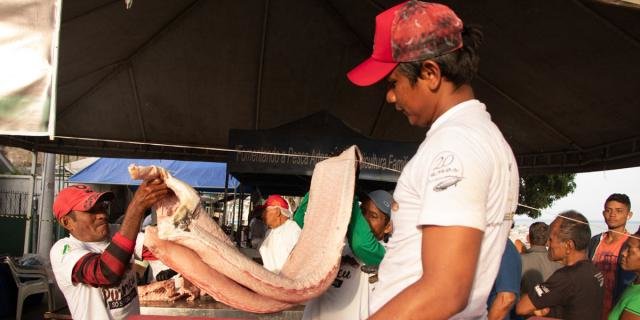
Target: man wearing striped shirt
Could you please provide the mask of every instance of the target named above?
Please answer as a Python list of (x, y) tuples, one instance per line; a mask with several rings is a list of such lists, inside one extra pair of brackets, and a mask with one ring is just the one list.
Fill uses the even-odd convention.
[(139, 304), (136, 287), (136, 276), (131, 266), (134, 248), (138, 249), (135, 254), (143, 258), (152, 256), (150, 252), (142, 248), (143, 235), (138, 233), (145, 211), (170, 192), (165, 184), (158, 180), (150, 180), (142, 183), (136, 192), (125, 213), (123, 222), (118, 231), (117, 225), (108, 225), (108, 204), (115, 196), (110, 192), (96, 192), (86, 185), (74, 185), (60, 191), (53, 205), (53, 212), (58, 221), (71, 235), (56, 242), (50, 252), (51, 265), (58, 285), (64, 295), (73, 319), (124, 319), (130, 315), (139, 314)]

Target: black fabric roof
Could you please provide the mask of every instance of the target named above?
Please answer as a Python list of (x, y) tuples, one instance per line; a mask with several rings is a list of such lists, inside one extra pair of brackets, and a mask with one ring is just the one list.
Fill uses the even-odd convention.
[[(125, 10), (123, 0), (64, 0), (60, 46), (56, 139), (0, 135), (0, 143), (35, 150), (81, 155), (223, 161), (227, 152), (193, 147), (227, 148), (229, 129), (264, 129), (276, 127), (320, 111), (330, 112), (363, 135), (375, 139), (418, 143), (424, 136), (426, 130), (409, 126), (405, 118), (385, 103), (384, 84), (361, 89), (350, 84), (344, 74), (371, 53), (375, 15), (398, 1), (378, 0), (307, 0), (215, 1), (195, 0), (169, 1), (135, 0), (132, 9)], [(622, 1), (558, 0), (554, 1), (472, 0), (442, 1), (452, 7), (466, 24), (482, 25), (485, 34), (479, 76), (474, 84), (477, 97), (484, 102), (516, 153), (522, 173), (573, 172), (640, 166), (640, 121), (638, 95), (640, 91), (640, 8)], [(140, 144), (130, 144), (116, 141), (132, 141)]]

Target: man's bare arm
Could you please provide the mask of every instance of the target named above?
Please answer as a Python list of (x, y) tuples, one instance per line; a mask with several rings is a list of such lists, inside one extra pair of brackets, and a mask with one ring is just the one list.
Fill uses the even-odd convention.
[(505, 318), (508, 314), (512, 307), (516, 301), (516, 294), (512, 292), (498, 292), (492, 304), (489, 309), (488, 316), (488, 320), (500, 320)]
[(467, 227), (455, 226), (446, 227), (440, 226), (423, 226), (422, 231), (422, 260), (423, 274), (420, 279), (400, 293), (373, 315), (370, 319), (447, 319), (461, 311), (466, 307), (473, 282), (480, 250), (483, 232), (477, 229)]
[(536, 309), (528, 295), (529, 294), (523, 293), (521, 297), (516, 306), (516, 314), (525, 316), (533, 314), (537, 316), (544, 316), (549, 313), (550, 309), (551, 308)]
[(135, 241), (139, 231), (145, 211), (150, 208), (154, 204), (166, 196), (171, 192), (163, 181), (157, 179), (152, 180), (146, 180), (142, 182), (128, 206), (126, 210), (124, 220), (118, 232), (126, 238)]

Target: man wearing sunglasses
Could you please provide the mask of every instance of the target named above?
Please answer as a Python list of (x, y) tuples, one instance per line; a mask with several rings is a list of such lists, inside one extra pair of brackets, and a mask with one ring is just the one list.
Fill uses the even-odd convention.
[(130, 315), (139, 314), (139, 304), (136, 287), (136, 277), (131, 265), (134, 248), (139, 257), (151, 254), (142, 252), (142, 234), (139, 233), (141, 222), (147, 209), (171, 192), (161, 180), (148, 180), (141, 184), (127, 208), (123, 222), (119, 229), (114, 225), (108, 224), (108, 207), (115, 194), (108, 192), (97, 192), (85, 185), (74, 185), (60, 191), (53, 205), (53, 212), (59, 224), (68, 231), (70, 235), (56, 242), (50, 252), (51, 265), (58, 285), (63, 293), (68, 304), (73, 319), (124, 319)]

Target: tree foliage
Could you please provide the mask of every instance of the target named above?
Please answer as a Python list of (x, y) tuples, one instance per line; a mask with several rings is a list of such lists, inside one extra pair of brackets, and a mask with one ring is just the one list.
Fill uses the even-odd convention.
[(521, 177), (520, 184), (519, 203), (541, 210), (532, 209), (520, 206), (516, 209), (516, 214), (525, 214), (533, 218), (539, 218), (542, 210), (550, 207), (555, 201), (564, 197), (571, 193), (575, 190), (576, 185), (574, 181), (575, 174), (557, 174), (553, 175), (540, 175)]

